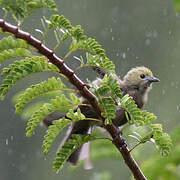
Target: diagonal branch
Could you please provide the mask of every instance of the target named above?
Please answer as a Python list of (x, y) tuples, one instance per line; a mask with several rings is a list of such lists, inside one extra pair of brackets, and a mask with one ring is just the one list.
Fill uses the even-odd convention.
[[(101, 113), (102, 111), (98, 105), (98, 101), (96, 100), (96, 96), (92, 93), (89, 90), (85, 83), (79, 79), (75, 72), (66, 65), (62, 59), (57, 56), (56, 55), (52, 50), (48, 48), (40, 41), (34, 37), (30, 34), (21, 30), (16, 26), (9, 24), (2, 19), (0, 19), (0, 26), (4, 32), (9, 32), (13, 34), (17, 38), (23, 39), (24, 40), (29, 44), (36, 48), (40, 54), (44, 55), (48, 58), (50, 62), (58, 67), (60, 72), (67, 77), (72, 84), (79, 90), (81, 95), (88, 100), (91, 105), (103, 121), (105, 120), (102, 116), (101, 118)], [(129, 150), (122, 136), (117, 136), (117, 131), (116, 127), (112, 124), (113, 125), (106, 125), (105, 127), (106, 129), (110, 134), (114, 140), (113, 142), (114, 144), (121, 153), (123, 157), (125, 162), (132, 172), (136, 180), (146, 180), (145, 176), (144, 176), (136, 162), (131, 155)]]

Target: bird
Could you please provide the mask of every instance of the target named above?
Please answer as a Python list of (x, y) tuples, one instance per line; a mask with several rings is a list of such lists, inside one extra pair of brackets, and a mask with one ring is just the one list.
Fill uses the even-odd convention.
[[(132, 68), (132, 69), (128, 71), (126, 75), (121, 79), (115, 74), (112, 75), (117, 81), (121, 89), (123, 97), (127, 94), (132, 97), (135, 102), (137, 105), (137, 107), (141, 109), (148, 99), (148, 94), (149, 92), (152, 88), (152, 83), (155, 82), (159, 82), (160, 80), (156, 77), (154, 77), (152, 71), (148, 68), (143, 66), (139, 66), (139, 67)], [(71, 138), (72, 134), (80, 134), (85, 135), (89, 133), (91, 133), (92, 129), (93, 126), (100, 125), (97, 123), (95, 123), (89, 120), (84, 120), (77, 122), (72, 122), (71, 126), (70, 126), (66, 136), (61, 144), (59, 148), (60, 149), (64, 143), (68, 141)], [(89, 160), (89, 154), (86, 153), (89, 152), (89, 144), (87, 145), (86, 143), (86, 148), (84, 145), (82, 146), (71, 154), (68, 160), (72, 165), (77, 165), (83, 154), (87, 154), (85, 155)], [(127, 118), (125, 114), (125, 110), (122, 108), (117, 107), (119, 108), (116, 109), (116, 114), (114, 120), (113, 118), (112, 122), (116, 127), (119, 127), (127, 123)], [(99, 115), (96, 113), (94, 109), (89, 106), (78, 106), (78, 107), (81, 111), (81, 113), (85, 115), (86, 118), (93, 118), (98, 119)], [(62, 114), (57, 113), (55, 114), (51, 114), (45, 118), (44, 117), (43, 123), (46, 127), (47, 126), (51, 125), (53, 120), (58, 119), (64, 117), (69, 118)], [(101, 86), (102, 79), (98, 78), (96, 80), (92, 82), (93, 87), (97, 88)], [(88, 100), (85, 99), (81, 97), (81, 100), (83, 104), (89, 104)], [(91, 168), (91, 161), (87, 162), (87, 169)], [(77, 107), (76, 109), (73, 111), (76, 111)], [(85, 148), (82, 147), (84, 146)]]

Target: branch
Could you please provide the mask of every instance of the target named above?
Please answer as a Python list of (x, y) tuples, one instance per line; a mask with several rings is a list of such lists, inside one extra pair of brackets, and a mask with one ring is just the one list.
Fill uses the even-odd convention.
[[(52, 50), (47, 47), (40, 41), (34, 37), (30, 34), (21, 30), (16, 26), (9, 24), (2, 19), (0, 19), (0, 26), (4, 32), (9, 32), (13, 34), (17, 38), (23, 39), (23, 40), (27, 41), (27, 43), (31, 45), (37, 49), (39, 53), (47, 57), (52, 64), (56, 65), (59, 69), (60, 73), (61, 73), (66, 76), (71, 83), (79, 90), (81, 95), (88, 100), (91, 105), (97, 113), (102, 120), (105, 121), (105, 119), (101, 117), (101, 113), (102, 111), (98, 105), (98, 101), (96, 100), (96, 96), (91, 92), (89, 90), (85, 83), (78, 78), (74, 71), (67, 66), (62, 59), (57, 56), (56, 55)], [(113, 125), (106, 125), (105, 127), (106, 129), (110, 134), (112, 136), (114, 145), (115, 145), (122, 155), (125, 161), (125, 162), (132, 172), (136, 180), (146, 180), (145, 176), (143, 174), (135, 161), (131, 155), (129, 150), (122, 136), (117, 136), (117, 131), (116, 127), (112, 124)]]

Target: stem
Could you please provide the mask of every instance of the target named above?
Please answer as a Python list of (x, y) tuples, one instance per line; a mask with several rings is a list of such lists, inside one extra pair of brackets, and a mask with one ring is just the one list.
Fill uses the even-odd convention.
[(129, 152), (133, 151), (133, 150), (141, 144), (143, 143), (141, 142), (140, 142), (136, 144)]
[[(62, 74), (64, 74), (75, 87), (79, 90), (81, 95), (88, 100), (90, 104), (95, 111), (99, 116), (100, 120), (101, 118), (104, 124), (105, 119), (101, 116), (101, 114), (102, 110), (100, 108), (98, 104), (98, 102), (95, 95), (91, 92), (89, 90), (84, 82), (80, 79), (78, 77), (74, 72), (74, 71), (67, 66), (64, 62), (64, 60), (60, 59), (52, 50), (47, 47), (40, 41), (28, 33), (21, 30), (16, 26), (9, 24), (2, 19), (0, 19), (0, 26), (4, 32), (9, 32), (15, 35), (16, 38), (19, 38), (25, 40), (29, 44), (35, 47), (39, 52), (41, 54), (47, 57), (51, 63), (57, 66)], [(131, 155), (127, 146), (122, 136), (117, 136), (117, 129), (113, 124), (109, 124), (105, 126), (105, 129), (109, 132), (113, 139), (113, 144), (115, 145), (122, 155), (126, 164), (129, 168), (133, 174), (135, 179), (138, 180), (146, 180), (146, 178), (143, 174), (138, 165)]]
[(70, 51), (64, 56), (63, 60), (65, 61), (67, 57), (71, 55), (72, 51)]

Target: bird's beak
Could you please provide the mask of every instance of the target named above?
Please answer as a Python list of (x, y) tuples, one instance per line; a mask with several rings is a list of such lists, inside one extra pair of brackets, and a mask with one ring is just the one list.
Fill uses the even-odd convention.
[(158, 78), (149, 76), (147, 76), (146, 75), (145, 80), (150, 83), (155, 82), (160, 82), (160, 80)]

